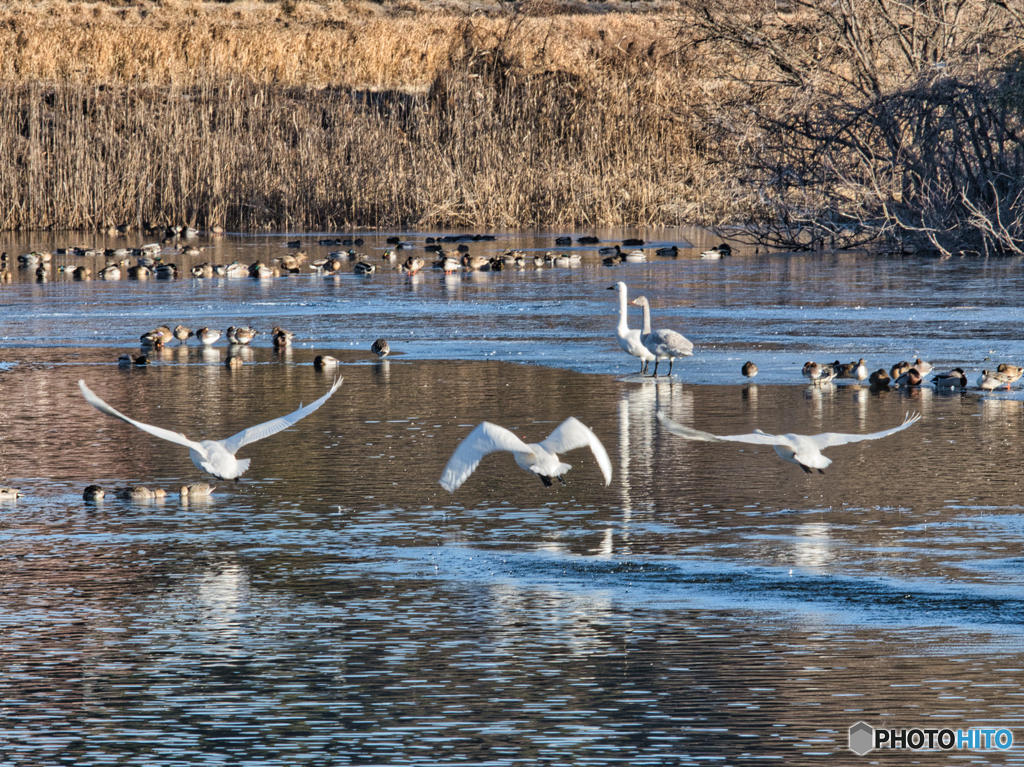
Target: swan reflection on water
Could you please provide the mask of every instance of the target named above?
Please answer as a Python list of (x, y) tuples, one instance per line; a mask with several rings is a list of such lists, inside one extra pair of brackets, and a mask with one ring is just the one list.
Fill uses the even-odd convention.
[(677, 417), (685, 419), (691, 417), (693, 412), (693, 394), (668, 380), (645, 379), (640, 386), (631, 386), (624, 389), (618, 403), (620, 479), (623, 489), (628, 491), (631, 472), (648, 479), (653, 472), (653, 460), (656, 449), (655, 439), (656, 429), (655, 413), (659, 409), (666, 409)]
[(251, 596), (249, 571), (238, 563), (216, 564), (200, 574), (195, 583), (196, 604), (198, 615), (195, 624), (202, 633), (211, 635), (216, 638), (216, 646), (226, 653), (234, 652), (226, 642), (237, 638), (242, 634), (246, 610)]
[(831, 525), (826, 522), (811, 522), (797, 525), (794, 531), (794, 536), (792, 540), (792, 561), (794, 566), (807, 569), (820, 569), (831, 563), (833, 555), (830, 548), (831, 540)]

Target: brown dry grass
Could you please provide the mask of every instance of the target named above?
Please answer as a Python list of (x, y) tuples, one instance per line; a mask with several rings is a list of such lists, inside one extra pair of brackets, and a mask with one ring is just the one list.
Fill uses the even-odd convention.
[(362, 2), (206, 4), (171, 0), (120, 7), (103, 3), (16, 3), (0, 9), (0, 228), (81, 227), (178, 220), (247, 229), (417, 225), (542, 226), (703, 223), (728, 213), (728, 199), (707, 192), (718, 185), (692, 120), (691, 66), (675, 40), (679, 16), (649, 7), (647, 13), (593, 12), (597, 6), (534, 0), (514, 15), (497, 6), (428, 6), (409, 0), (387, 7)]
[(1024, 192), (1021, 183), (1019, 72), (1024, 72), (1024, 15), (1012, 4), (973, 0), (858, 0), (822, 5), (809, 0), (652, 0), (648, 4), (567, 0), (397, 0), (382, 5), (364, 0), (199, 2), (195, 0), (5, 3), (0, 0), (0, 228), (84, 227), (178, 221), (240, 229), (436, 226), (538, 227), (745, 222), (768, 241), (795, 247), (923, 235), (945, 251), (966, 246), (1024, 253)]

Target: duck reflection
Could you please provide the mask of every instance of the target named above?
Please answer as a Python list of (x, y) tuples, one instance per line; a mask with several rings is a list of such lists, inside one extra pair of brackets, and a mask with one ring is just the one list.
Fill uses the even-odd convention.
[(1018, 419), (1021, 412), (1021, 402), (1017, 400), (988, 397), (980, 398), (982, 421), (988, 426), (996, 426), (1009, 419)]
[(927, 386), (916, 386), (914, 387), (900, 387), (898, 393), (900, 397), (914, 403), (915, 408), (926, 414), (928, 410), (927, 406), (931, 401), (931, 399), (935, 392), (933, 387)]
[(184, 495), (180, 497), (180, 504), (183, 508), (211, 506), (216, 502), (212, 495), (207, 494), (205, 495)]
[(444, 274), (441, 281), (444, 292), (454, 297), (461, 291), (461, 276), (456, 272)]
[(846, 390), (850, 392), (859, 426), (863, 429), (867, 428), (869, 414), (870, 392), (868, 387), (857, 384), (846, 386)]
[(252, 362), (255, 354), (253, 349), (247, 346), (234, 345), (230, 347), (229, 346), (226, 361), (237, 360), (241, 362)]
[(373, 365), (373, 376), (376, 382), (381, 383), (388, 383), (390, 379), (390, 361), (386, 359), (382, 359)]
[(749, 407), (751, 413), (757, 413), (758, 391), (758, 386), (753, 383), (749, 383), (742, 388), (741, 393), (741, 398)]
[(825, 405), (831, 403), (837, 392), (838, 387), (834, 384), (829, 382), (812, 385), (805, 388), (803, 394), (804, 399), (810, 400), (812, 404), (812, 410), (815, 416), (820, 418), (826, 410)]
[(158, 346), (150, 346), (142, 345), (139, 350), (152, 361), (174, 361), (176, 349), (164, 345)]

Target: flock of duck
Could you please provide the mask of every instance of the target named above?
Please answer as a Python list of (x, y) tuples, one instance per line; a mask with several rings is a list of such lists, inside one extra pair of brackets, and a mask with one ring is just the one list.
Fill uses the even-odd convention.
[[(113, 489), (110, 493), (111, 496), (119, 499), (139, 502), (144, 501), (160, 500), (166, 498), (168, 494), (163, 488), (151, 488), (144, 486), (131, 486)], [(208, 498), (216, 488), (208, 483), (195, 483), (179, 486), (178, 493), (183, 503), (191, 499)], [(83, 499), (92, 502), (102, 501), (108, 494), (103, 487), (94, 484), (86, 487), (83, 493)]]
[[(802, 375), (816, 385), (825, 384), (837, 379), (867, 380), (872, 389), (905, 388), (914, 388), (930, 383), (941, 389), (965, 389), (968, 385), (968, 378), (963, 369), (958, 367), (942, 372), (934, 371), (932, 365), (918, 357), (914, 362), (902, 361), (894, 364), (888, 372), (883, 368), (869, 373), (865, 360), (843, 364), (838, 361), (826, 364), (809, 361), (803, 366)], [(982, 390), (989, 391), (1005, 386), (1007, 389), (1024, 374), (1024, 368), (1001, 362), (994, 371), (984, 369), (977, 380), (977, 387)], [(744, 365), (742, 373), (749, 378), (757, 374), (756, 364), (749, 362)], [(930, 381), (925, 378), (932, 373)]]
[[(388, 247), (381, 256), (382, 265), (376, 264), (370, 255), (358, 252), (352, 246), (364, 245), (362, 238), (341, 238), (319, 239), (316, 244), (327, 247), (341, 245), (347, 249), (329, 251), (326, 256), (310, 260), (309, 254), (302, 250), (270, 259), (269, 264), (259, 260), (247, 265), (236, 260), (229, 264), (202, 263), (191, 266), (186, 272), (197, 278), (273, 278), (288, 274), (300, 274), (305, 266), (318, 274), (335, 275), (351, 264), (354, 274), (371, 275), (384, 268), (392, 268), (407, 274), (415, 274), (428, 267), (450, 273), (461, 271), (499, 271), (507, 269), (523, 269), (527, 266), (568, 268), (582, 264), (581, 254), (549, 251), (531, 256), (524, 251), (507, 249), (500, 255), (489, 257), (469, 255), (469, 243), (496, 239), (489, 235), (467, 235), (440, 238), (427, 237), (424, 248), (432, 257), (410, 256), (399, 263), (398, 251), (413, 247), (396, 237), (387, 238)], [(47, 282), (53, 277), (52, 256), (103, 257), (106, 264), (95, 271), (86, 265), (61, 265), (55, 271), (75, 280), (120, 280), (177, 279), (183, 272), (175, 262), (166, 260), (164, 250), (170, 250), (173, 255), (193, 258), (201, 255), (204, 248), (189, 242), (175, 246), (178, 235), (169, 235), (167, 239), (133, 248), (126, 247), (102, 249), (79, 247), (59, 248), (55, 252), (35, 251), (17, 256), (17, 267), (34, 270), (37, 282)], [(624, 239), (622, 243), (599, 248), (598, 253), (606, 266), (647, 261), (646, 243), (641, 239)], [(718, 259), (732, 256), (731, 245), (722, 243), (700, 253), (703, 259)], [(6, 251), (0, 255), (0, 281), (11, 281), (12, 275)], [(677, 257), (682, 250), (676, 245), (654, 248), (654, 255), (661, 257)], [(583, 236), (576, 239), (578, 244), (591, 246), (600, 243), (597, 237)], [(557, 237), (555, 247), (572, 247), (572, 237)], [(288, 248), (302, 248), (301, 239), (286, 242)]]
[[(176, 340), (183, 346), (190, 338), (195, 337), (205, 347), (211, 347), (223, 337), (219, 330), (203, 327), (194, 331), (187, 327), (179, 324), (172, 329), (166, 324), (144, 333), (140, 337), (140, 343), (143, 349), (159, 350)], [(249, 345), (260, 332), (248, 326), (229, 326), (223, 335), (229, 345), (229, 350), (236, 350)], [(294, 338), (294, 333), (275, 325), (270, 332), (272, 344), (275, 349), (283, 349), (291, 346)], [(146, 354), (137, 355), (123, 354), (117, 359), (121, 367), (143, 366), (149, 365), (151, 361)], [(370, 350), (380, 358), (386, 357), (391, 352), (387, 339), (379, 338), (371, 345)], [(327, 355), (318, 355), (314, 360), (314, 366), (321, 369), (337, 366), (340, 362), (337, 358)], [(231, 368), (243, 365), (241, 357), (230, 353), (224, 363)]]
[[(141, 346), (159, 349), (174, 339), (183, 344), (194, 336), (203, 346), (212, 346), (222, 337), (220, 331), (205, 326), (194, 331), (187, 327), (179, 324), (172, 329), (166, 324), (140, 335)], [(258, 331), (248, 326), (229, 326), (223, 334), (230, 345), (246, 346), (258, 335)], [(295, 334), (278, 326), (274, 326), (271, 331), (272, 344), (277, 348), (290, 346)]]

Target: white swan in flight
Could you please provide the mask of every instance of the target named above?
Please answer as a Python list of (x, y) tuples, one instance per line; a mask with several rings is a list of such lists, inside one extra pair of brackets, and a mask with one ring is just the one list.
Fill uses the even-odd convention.
[(224, 480), (237, 479), (249, 468), (250, 459), (235, 459), (235, 453), (246, 445), (273, 435), (289, 427), (320, 408), (340, 386), (343, 379), (339, 377), (326, 394), (310, 404), (282, 417), (243, 430), (224, 440), (205, 440), (198, 442), (190, 440), (182, 434), (136, 421), (124, 415), (105, 403), (80, 380), (79, 385), (85, 399), (100, 411), (124, 421), (154, 436), (188, 448), (194, 465), (207, 473)]
[(505, 451), (512, 452), (516, 463), (526, 471), (537, 474), (545, 486), (551, 486), (553, 477), (565, 485), (561, 475), (572, 469), (571, 465), (561, 462), (556, 454), (583, 447), (590, 447), (602, 471), (607, 486), (612, 479), (612, 466), (605, 448), (595, 434), (575, 417), (569, 417), (552, 432), (550, 436), (541, 443), (527, 444), (509, 430), (489, 422), (482, 422), (462, 441), (449, 460), (439, 482), (448, 492), (454, 492), (474, 471), (484, 456), (494, 452)]
[(618, 289), (619, 305), (619, 320), (616, 333), (620, 347), (629, 354), (641, 360), (640, 374), (643, 375), (646, 371), (648, 362), (655, 359), (654, 355), (641, 343), (641, 330), (628, 328), (628, 307), (627, 286), (621, 281), (607, 289)]
[(740, 442), (754, 444), (772, 445), (777, 453), (783, 460), (800, 465), (806, 473), (812, 473), (813, 468), (821, 472), (833, 462), (820, 452), (830, 447), (866, 440), (880, 439), (905, 429), (917, 422), (921, 418), (920, 414), (908, 414), (901, 425), (887, 430), (866, 434), (826, 433), (815, 435), (800, 435), (796, 434), (772, 435), (756, 429), (753, 434), (720, 436), (682, 426), (668, 418), (660, 409), (656, 415), (661, 422), (670, 432), (691, 440), (703, 441)]

